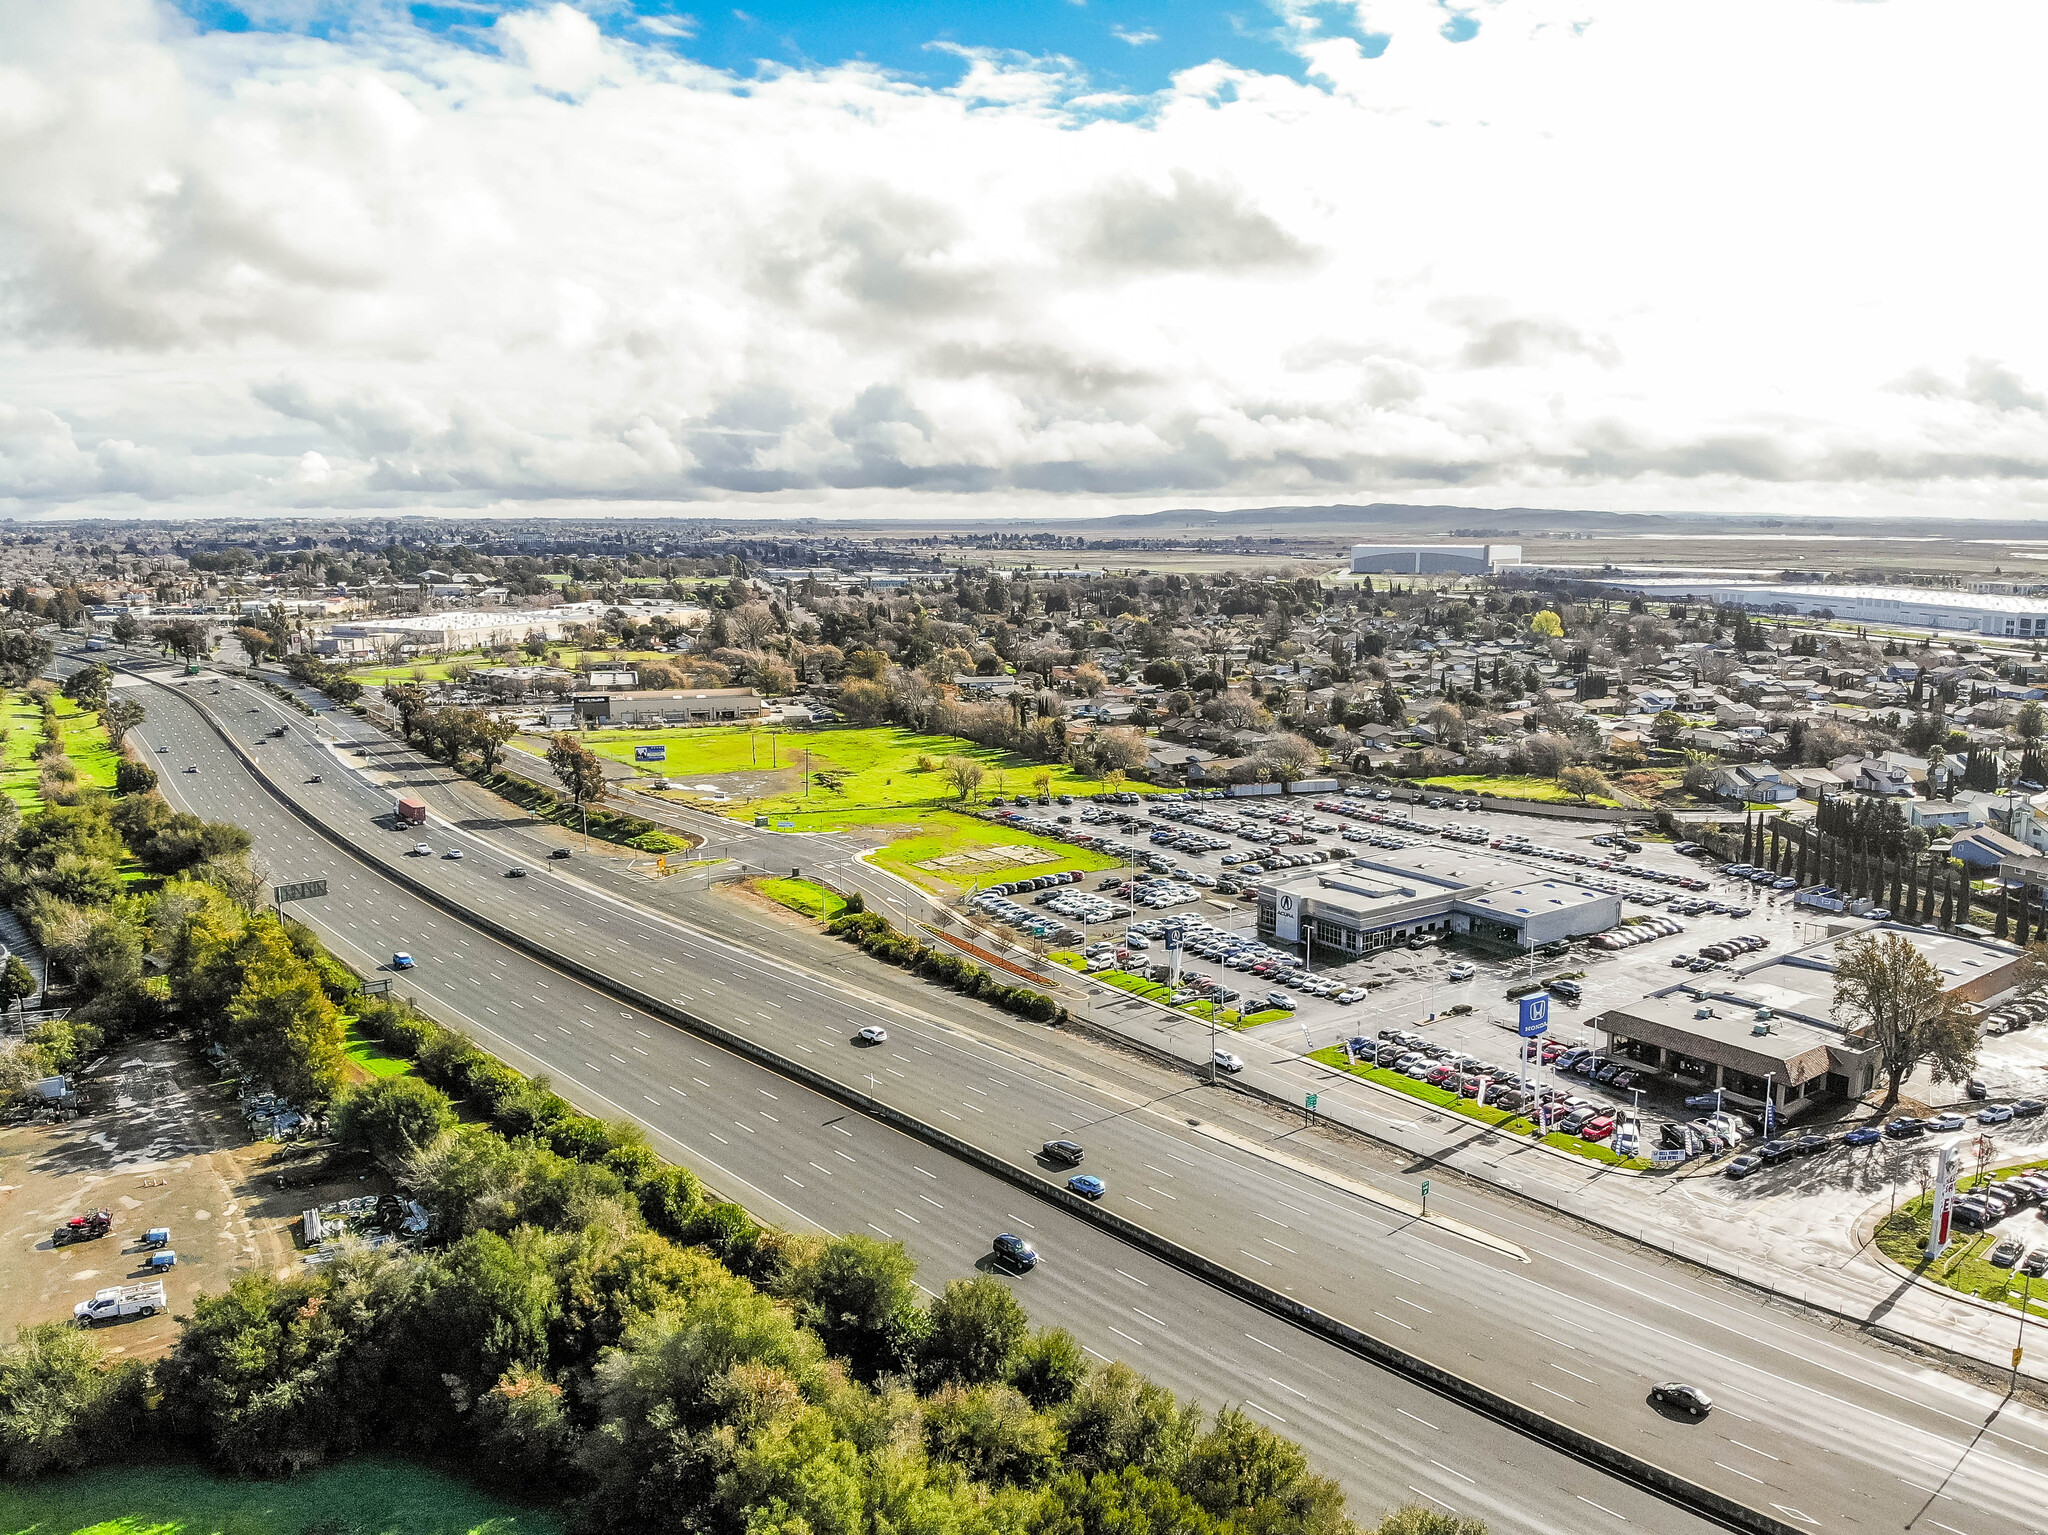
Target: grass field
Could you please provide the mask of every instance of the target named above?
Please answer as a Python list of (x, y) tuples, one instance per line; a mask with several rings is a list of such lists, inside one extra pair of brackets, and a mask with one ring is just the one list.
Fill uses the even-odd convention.
[[(768, 792), (720, 806), (728, 813), (750, 817), (760, 813), (792, 821), (798, 830), (819, 830), (838, 825), (921, 818), (927, 812), (959, 801), (941, 769), (920, 769), (921, 757), (940, 763), (954, 755), (981, 762), (985, 772), (981, 794), (1037, 792), (1038, 774), (1046, 773), (1048, 793), (1084, 796), (1105, 792), (1109, 786), (1062, 765), (1047, 765), (952, 737), (922, 734), (891, 726), (792, 731), (734, 726), (670, 730), (595, 731), (580, 738), (595, 753), (649, 772), (687, 780), (737, 773), (781, 771), (785, 778)], [(634, 748), (655, 745), (667, 749), (663, 762), (634, 764)], [(521, 736), (511, 745), (535, 753), (545, 752), (545, 740)], [(1125, 787), (1139, 792), (1152, 786), (1130, 781)], [(807, 751), (810, 794), (804, 794)]]
[[(41, 709), (24, 694), (9, 694), (0, 712), (0, 726), (6, 730), (4, 745), (0, 745), (0, 788), (26, 815), (41, 809), (40, 770), (32, 754), (43, 737)], [(83, 782), (111, 790), (120, 757), (107, 743), (96, 712), (81, 712), (75, 701), (59, 696), (56, 700), (58, 718), (67, 753)]]
[(750, 881), (752, 887), (775, 902), (802, 915), (818, 920), (828, 920), (844, 909), (845, 901), (833, 892), (811, 881), (801, 879), (771, 878)]
[[(1578, 797), (1563, 789), (1555, 780), (1537, 776), (1467, 774), (1432, 777), (1416, 781), (1429, 788), (1474, 792), (1495, 797), (1550, 803), (1579, 804)], [(1618, 803), (1614, 800), (1595, 795), (1584, 803), (1612, 808)]]
[(444, 1475), (402, 1462), (365, 1459), (313, 1471), (284, 1481), (239, 1481), (187, 1465), (108, 1466), (83, 1473), (26, 1483), (0, 1483), (0, 1535), (302, 1535), (309, 1531), (347, 1532), (351, 1535), (561, 1535), (564, 1525), (555, 1514), (506, 1502)]
[(41, 711), (26, 695), (10, 693), (0, 711), (0, 727), (6, 730), (4, 746), (0, 746), (0, 789), (26, 814), (40, 808), (39, 771), (34, 762), (33, 753), (42, 736)]
[[(1076, 870), (1090, 871), (1118, 867), (1118, 857), (1091, 852), (1018, 828), (1012, 829), (949, 811), (904, 813), (901, 819), (914, 819), (919, 827), (917, 834), (893, 841), (871, 855), (869, 861), (942, 895), (1029, 876)], [(989, 848), (1016, 846), (1043, 848), (1056, 856), (1046, 862), (1018, 863), (977, 859), (936, 869), (919, 868), (919, 864)]]
[(363, 1032), (358, 1022), (351, 1017), (346, 1024), (344, 1052), (350, 1062), (367, 1076), (375, 1078), (395, 1077), (410, 1073), (415, 1069), (411, 1060), (390, 1052), (382, 1042)]

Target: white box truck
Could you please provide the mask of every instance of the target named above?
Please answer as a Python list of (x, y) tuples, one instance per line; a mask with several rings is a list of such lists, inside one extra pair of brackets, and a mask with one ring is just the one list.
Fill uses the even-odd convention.
[(165, 1287), (161, 1281), (98, 1290), (91, 1300), (78, 1303), (74, 1308), (74, 1317), (80, 1324), (88, 1326), (133, 1315), (150, 1316), (168, 1309)]

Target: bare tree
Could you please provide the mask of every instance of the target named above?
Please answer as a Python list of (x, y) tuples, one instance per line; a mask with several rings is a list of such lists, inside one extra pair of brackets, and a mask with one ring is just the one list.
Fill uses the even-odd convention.
[(1936, 1081), (1965, 1081), (1975, 1064), (1979, 1033), (1946, 990), (1940, 970), (1902, 933), (1879, 933), (1856, 939), (1842, 946), (1835, 970), (1834, 1009), (1861, 1022), (1852, 1034), (1876, 1048), (1887, 1087), (1880, 1114), (1898, 1103), (1903, 1082), (1923, 1061), (1930, 1062)]
[(945, 776), (955, 789), (963, 802), (972, 799), (982, 783), (986, 773), (984, 765), (974, 758), (953, 756), (946, 759), (944, 766)]

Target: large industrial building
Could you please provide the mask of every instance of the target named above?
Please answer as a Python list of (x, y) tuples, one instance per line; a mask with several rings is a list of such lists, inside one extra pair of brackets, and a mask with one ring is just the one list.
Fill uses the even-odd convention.
[(1258, 886), (1260, 930), (1282, 943), (1312, 943), (1312, 957), (1341, 961), (1397, 945), (1419, 935), (1456, 933), (1518, 950), (1613, 928), (1621, 919), (1620, 896), (1549, 877), (1530, 866), (1477, 851), (1424, 846), (1357, 858)]
[(1484, 574), (1521, 563), (1520, 545), (1459, 543), (1455, 544), (1361, 544), (1352, 548), (1351, 567), (1352, 574)]
[(1754, 612), (1828, 618), (1867, 624), (1887, 624), (2006, 637), (2048, 637), (2048, 599), (2004, 594), (1910, 587), (1795, 582), (1775, 583), (1654, 577), (1589, 571), (1572, 578), (1656, 600), (1707, 602)]

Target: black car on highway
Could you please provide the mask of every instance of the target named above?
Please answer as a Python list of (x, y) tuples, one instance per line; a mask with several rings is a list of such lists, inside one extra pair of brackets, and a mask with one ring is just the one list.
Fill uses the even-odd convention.
[(1027, 1271), (1035, 1267), (1039, 1255), (1027, 1240), (1014, 1234), (1005, 1233), (997, 1236), (993, 1242), (993, 1259), (999, 1264), (1020, 1271)]

